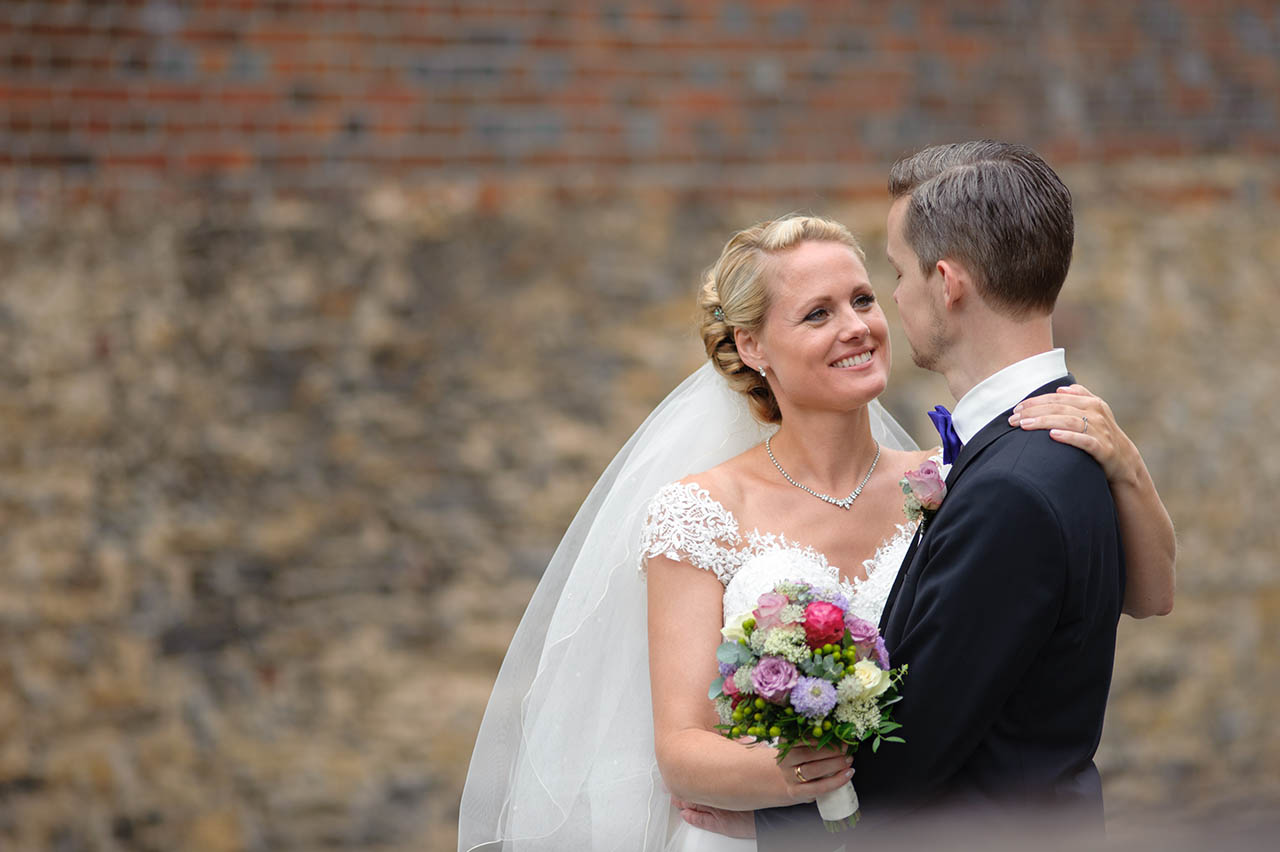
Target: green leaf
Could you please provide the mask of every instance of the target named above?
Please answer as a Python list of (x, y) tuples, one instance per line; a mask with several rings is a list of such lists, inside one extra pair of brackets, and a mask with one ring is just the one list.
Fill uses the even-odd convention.
[(717, 698), (721, 694), (725, 678), (722, 676), (713, 681), (709, 689), (708, 698), (713, 699)]
[(877, 753), (882, 739), (878, 736), (873, 739), (872, 745), (872, 749), (873, 753)]
[(734, 665), (742, 665), (751, 662), (751, 653), (749, 649), (735, 642), (724, 642), (717, 648), (716, 657), (718, 662)]
[(895, 736), (891, 736), (887, 737), (883, 737), (884, 741), (889, 742), (905, 743), (905, 740), (903, 738)]

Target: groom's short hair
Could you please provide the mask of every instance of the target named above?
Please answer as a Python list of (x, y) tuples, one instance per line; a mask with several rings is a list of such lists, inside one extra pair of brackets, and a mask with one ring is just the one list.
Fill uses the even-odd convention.
[(1055, 172), (1031, 148), (1013, 143), (986, 140), (933, 146), (896, 162), (889, 173), (889, 190), (894, 199), (910, 196), (904, 223), (904, 235), (919, 258), (926, 277), (941, 258), (960, 260), (974, 277), (980, 293), (989, 304), (1017, 316), (1051, 313), (1070, 266), (1074, 235), (1071, 193)]

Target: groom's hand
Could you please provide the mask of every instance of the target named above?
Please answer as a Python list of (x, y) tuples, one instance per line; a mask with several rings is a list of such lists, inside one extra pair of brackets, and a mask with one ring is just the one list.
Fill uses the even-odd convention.
[(754, 817), (754, 811), (728, 811), (679, 799), (673, 796), (671, 802), (679, 809), (682, 819), (695, 827), (727, 836), (739, 838), (752, 838), (756, 836)]

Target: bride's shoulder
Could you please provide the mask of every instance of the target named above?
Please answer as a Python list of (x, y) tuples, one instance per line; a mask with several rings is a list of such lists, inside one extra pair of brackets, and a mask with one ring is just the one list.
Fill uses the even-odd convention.
[(744, 496), (745, 480), (749, 467), (749, 451), (708, 469), (694, 473), (664, 485), (653, 497), (649, 506), (649, 516), (695, 513), (701, 516), (709, 513), (721, 516), (729, 523), (734, 523), (734, 510), (740, 505)]
[(696, 489), (726, 508), (732, 508), (741, 504), (747, 481), (752, 470), (752, 454), (756, 452), (756, 447), (706, 470), (687, 476), (673, 484), (689, 489)]

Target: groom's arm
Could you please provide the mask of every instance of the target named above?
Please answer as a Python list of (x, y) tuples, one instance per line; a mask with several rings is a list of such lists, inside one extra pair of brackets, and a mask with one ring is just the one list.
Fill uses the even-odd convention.
[(910, 666), (895, 713), (905, 744), (885, 743), (877, 754), (862, 748), (855, 760), (855, 780), (869, 806), (883, 801), (899, 805), (929, 798), (965, 764), (1054, 629), (1060, 615), (1066, 579), (1068, 548), (1059, 514), (1044, 491), (1027, 478), (989, 467), (970, 471), (965, 481), (927, 530), (921, 546), (918, 580), (905, 628), (891, 652), (893, 666)]

